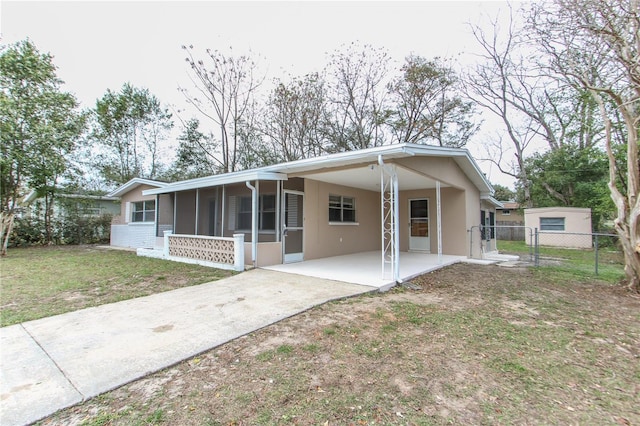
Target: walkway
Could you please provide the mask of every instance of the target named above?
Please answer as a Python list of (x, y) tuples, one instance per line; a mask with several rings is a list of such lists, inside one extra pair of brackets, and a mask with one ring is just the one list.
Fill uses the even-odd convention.
[(60, 410), (196, 355), (236, 338), (331, 300), (352, 296), (376, 290), (372, 287), (259, 269), (210, 283), (82, 310), (12, 326), (0, 328), (0, 423), (4, 426), (29, 424)]

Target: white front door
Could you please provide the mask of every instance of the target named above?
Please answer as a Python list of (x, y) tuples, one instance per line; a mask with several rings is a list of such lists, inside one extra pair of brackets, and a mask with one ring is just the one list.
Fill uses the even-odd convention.
[(283, 205), (282, 211), (283, 213), (283, 240), (284, 263), (298, 262), (304, 260), (303, 247), (303, 211), (304, 193), (296, 191), (292, 191), (284, 190)]
[(409, 251), (417, 251), (430, 252), (429, 213), (429, 200), (425, 198), (419, 199), (409, 199)]

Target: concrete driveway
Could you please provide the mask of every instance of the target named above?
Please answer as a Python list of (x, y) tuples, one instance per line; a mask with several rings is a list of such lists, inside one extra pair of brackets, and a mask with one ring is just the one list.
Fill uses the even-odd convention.
[(0, 424), (4, 426), (29, 424), (62, 409), (174, 364), (236, 338), (331, 300), (367, 293), (377, 288), (267, 270), (257, 269), (214, 282), (78, 311), (6, 327), (0, 328)]

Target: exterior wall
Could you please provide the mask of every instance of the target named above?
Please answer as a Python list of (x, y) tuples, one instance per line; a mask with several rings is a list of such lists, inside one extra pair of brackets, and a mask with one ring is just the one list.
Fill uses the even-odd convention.
[[(380, 193), (345, 186), (330, 184), (309, 179), (305, 179), (304, 218), (304, 256), (305, 260), (328, 257), (381, 249)], [(357, 224), (349, 224), (329, 225), (329, 194), (346, 196), (355, 198)]]
[(139, 185), (121, 197), (120, 215), (113, 218), (111, 228), (110, 244), (114, 246), (137, 248), (153, 248), (156, 244), (156, 225), (155, 221), (141, 223), (131, 222), (131, 203), (156, 199), (155, 195), (144, 196), (141, 191), (155, 188), (154, 186), (146, 185)]
[[(441, 181), (444, 188), (441, 189), (442, 202), (443, 238), (443, 253), (448, 254), (469, 255), (470, 244), (469, 240), (470, 236), (467, 230), (474, 230), (473, 237), (474, 241), (479, 241), (480, 235), (478, 227), (480, 223), (480, 192), (452, 158), (422, 157), (413, 157), (396, 160), (397, 164), (422, 174)], [(480, 245), (474, 244), (471, 251), (471, 257), (481, 257)], [(450, 210), (445, 202), (445, 192), (449, 203), (453, 203), (458, 209), (454, 211)], [(430, 205), (435, 223), (435, 192)], [(432, 252), (437, 252), (437, 244), (434, 248), (432, 239)], [(457, 194), (453, 193), (455, 190), (461, 191)], [(401, 213), (401, 221), (405, 218)], [(432, 232), (436, 232), (436, 228), (432, 228)], [(436, 244), (438, 239), (434, 239)]]
[[(507, 208), (503, 209), (496, 209), (496, 218), (497, 222), (510, 223), (517, 225), (522, 225), (524, 222), (524, 215), (521, 210), (517, 209), (510, 209)], [(504, 214), (505, 209), (509, 211), (509, 214), (507, 215)]]
[[(282, 244), (279, 242), (268, 242), (264, 243), (258, 243), (257, 263), (256, 267), (261, 267), (275, 265), (283, 263), (282, 254)], [(246, 243), (245, 241), (244, 248), (245, 264), (252, 264), (252, 248), (251, 243)]]
[[(441, 188), (441, 205), (442, 247), (443, 254), (458, 255), (468, 255), (467, 234), (466, 228), (460, 224), (465, 222), (466, 211), (465, 206), (465, 192), (458, 189), (452, 188)], [(399, 197), (400, 251), (409, 251), (409, 199), (425, 198), (429, 199), (429, 222), (430, 252), (436, 254), (438, 250), (437, 229), (437, 202), (435, 189), (401, 191)]]
[[(484, 211), (485, 216), (485, 224), (488, 223), (489, 225), (489, 229), (484, 230), (484, 235), (481, 236), (481, 243), (482, 253), (492, 252), (497, 250), (496, 239), (496, 231), (495, 227), (496, 221), (496, 210), (494, 205), (486, 201), (481, 201), (481, 208), (480, 217)], [(479, 219), (481, 220), (481, 216)]]
[(141, 248), (152, 248), (156, 245), (155, 228), (155, 223), (131, 223), (127, 224), (111, 224), (111, 230), (110, 245), (122, 247)]
[(131, 220), (130, 211), (126, 204), (135, 202), (150, 200), (155, 200), (156, 196), (154, 195), (148, 195), (146, 196), (142, 194), (142, 191), (149, 189), (155, 189), (156, 187), (148, 185), (140, 185), (135, 188), (121, 197), (120, 216), (116, 216), (112, 222), (112, 223), (117, 224), (129, 223)]
[[(524, 210), (525, 222), (525, 226), (539, 229), (539, 244), (542, 245), (577, 248), (592, 248), (592, 240), (591, 235), (592, 231), (591, 214), (591, 209), (587, 208), (553, 207), (547, 208), (533, 208)], [(550, 231), (546, 232), (540, 230), (540, 218), (565, 218), (565, 231)], [(527, 244), (531, 244), (531, 237), (527, 234), (526, 239)], [(590, 235), (575, 235), (577, 233)]]

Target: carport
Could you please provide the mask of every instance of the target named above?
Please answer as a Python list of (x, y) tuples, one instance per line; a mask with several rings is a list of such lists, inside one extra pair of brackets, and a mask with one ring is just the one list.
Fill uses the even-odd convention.
[[(389, 273), (382, 275), (381, 266), (382, 254), (379, 250), (310, 260), (294, 263), (269, 266), (264, 268), (271, 270), (301, 275), (375, 287), (382, 291), (386, 291), (396, 284), (394, 277)], [(415, 252), (401, 252), (399, 258), (399, 282), (404, 282), (422, 274), (430, 272), (455, 263), (467, 260), (465, 256), (439, 255)]]

